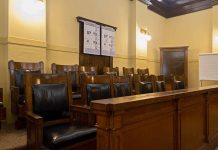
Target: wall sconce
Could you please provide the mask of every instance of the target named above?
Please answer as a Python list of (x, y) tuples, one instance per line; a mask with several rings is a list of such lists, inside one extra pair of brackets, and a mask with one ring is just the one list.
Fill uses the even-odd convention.
[(147, 29), (141, 29), (140, 32), (145, 35), (145, 37), (146, 41), (150, 41), (152, 38), (150, 34)]
[(13, 5), (13, 12), (16, 17), (21, 21), (23, 22), (32, 24), (44, 22), (46, 8), (45, 10), (45, 0), (22, 0), (22, 2), (19, 0), (14, 0)]

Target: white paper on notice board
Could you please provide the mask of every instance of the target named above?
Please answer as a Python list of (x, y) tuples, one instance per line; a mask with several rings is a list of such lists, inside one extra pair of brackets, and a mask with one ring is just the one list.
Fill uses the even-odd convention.
[(208, 53), (204, 54), (200, 54), (199, 59), (199, 80), (201, 81), (205, 80), (218, 81), (218, 53)]

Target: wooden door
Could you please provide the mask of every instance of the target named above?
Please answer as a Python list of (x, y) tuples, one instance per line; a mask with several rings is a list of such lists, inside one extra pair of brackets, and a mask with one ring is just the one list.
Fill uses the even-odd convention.
[(164, 47), (160, 48), (160, 54), (161, 64), (160, 69), (161, 75), (163, 75), (165, 76), (168, 83), (170, 82), (171, 75), (172, 77), (173, 75), (180, 76), (184, 76), (185, 86), (187, 89), (188, 85), (188, 46), (183, 46), (185, 47)]

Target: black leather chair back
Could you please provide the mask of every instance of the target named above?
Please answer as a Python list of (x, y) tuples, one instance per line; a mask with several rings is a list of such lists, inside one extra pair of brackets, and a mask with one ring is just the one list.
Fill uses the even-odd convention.
[(115, 97), (130, 96), (131, 94), (129, 83), (114, 83), (114, 97)]
[(157, 92), (161, 92), (166, 91), (166, 86), (165, 81), (156, 81), (156, 88)]
[(33, 94), (33, 112), (41, 116), (46, 120), (53, 120), (65, 117), (67, 117), (69, 110), (68, 98), (68, 94), (67, 85), (65, 84), (37, 84), (32, 86)]
[(175, 82), (174, 80), (174, 90), (184, 89), (185, 88), (184, 81), (180, 81), (176, 80)]
[(111, 98), (111, 93), (110, 84), (87, 84), (87, 95), (88, 105), (89, 105), (91, 101), (96, 100), (102, 99)]
[(139, 82), (139, 92), (140, 94), (153, 93), (153, 86), (152, 82)]

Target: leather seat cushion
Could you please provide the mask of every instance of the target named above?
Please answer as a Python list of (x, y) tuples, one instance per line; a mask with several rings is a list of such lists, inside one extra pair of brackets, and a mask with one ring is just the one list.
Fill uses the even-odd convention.
[(110, 84), (87, 84), (87, 95), (88, 103), (90, 104), (91, 101), (95, 100), (104, 99), (111, 98)]
[(165, 82), (166, 81), (156, 81), (157, 91), (158, 92), (166, 91)]
[(33, 92), (33, 112), (41, 116), (46, 120), (52, 120), (65, 117), (69, 115), (69, 109), (68, 96), (67, 85), (63, 84), (37, 84), (32, 86)]
[(95, 127), (83, 126), (78, 126), (67, 124), (60, 124), (62, 125), (58, 125), (46, 127), (43, 130), (43, 139), (44, 145), (53, 150), (58, 149), (62, 148), (60, 147), (65, 147), (69, 145), (75, 144), (89, 139), (97, 137), (96, 136), (96, 129)]
[(139, 82), (139, 90), (140, 94), (153, 93), (153, 87), (152, 82)]
[(15, 86), (19, 87), (19, 90), (20, 94), (24, 95), (24, 76), (25, 72), (37, 73), (41, 73), (41, 71), (39, 70), (35, 70), (35, 71), (20, 69), (16, 69), (15, 71), (14, 69), (15, 79)]
[(72, 99), (75, 100), (80, 100), (82, 98), (81, 93), (78, 93), (72, 92)]
[(130, 86), (129, 88), (129, 83), (114, 83), (114, 96), (117, 97), (127, 96), (131, 95)]

